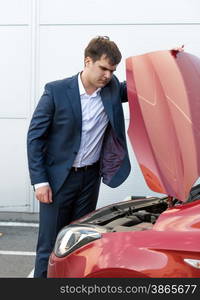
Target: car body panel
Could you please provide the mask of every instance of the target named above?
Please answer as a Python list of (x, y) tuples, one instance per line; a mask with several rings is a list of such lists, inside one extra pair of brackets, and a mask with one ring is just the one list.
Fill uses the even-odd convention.
[[(200, 270), (187, 265), (183, 260), (185, 257), (189, 258), (200, 259), (199, 253), (194, 252), (181, 252), (176, 250), (172, 251), (164, 250), (156, 250), (152, 248), (143, 246), (138, 247), (134, 246), (135, 236), (131, 234), (120, 233), (116, 233), (89, 244), (69, 255), (67, 260), (65, 259), (58, 259), (53, 253), (50, 259), (49, 273), (49, 277), (70, 277), (74, 278), (93, 277), (172, 277), (200, 277)], [(119, 250), (119, 242), (121, 246)]]
[[(200, 278), (200, 270), (187, 265), (183, 260), (185, 258), (200, 259), (200, 230), (199, 226), (200, 200), (196, 202), (182, 205), (178, 208), (170, 208), (161, 215), (151, 230), (127, 232), (110, 232), (102, 234), (102, 238), (85, 245), (71, 253), (67, 257), (57, 258), (53, 252), (50, 258), (48, 276), (51, 277), (196, 277)], [(171, 219), (173, 226), (169, 223)]]
[[(200, 200), (196, 201), (191, 203), (187, 203), (187, 205), (182, 205), (176, 206), (162, 213), (159, 217), (153, 228), (155, 229), (153, 230), (163, 231), (167, 232), (168, 231), (171, 233), (173, 231), (188, 233), (189, 237), (190, 236), (195, 233), (196, 237), (196, 243), (194, 239), (193, 244), (193, 249), (199, 251), (200, 251)], [(175, 248), (177, 247), (177, 243), (175, 243)]]
[(192, 186), (199, 176), (199, 167), (200, 141), (199, 137), (200, 127), (200, 119), (199, 117), (200, 105), (199, 97), (200, 93), (200, 60), (196, 57), (188, 53), (178, 53), (171, 51), (158, 51), (137, 56), (130, 57), (126, 60), (127, 72), (127, 82), (130, 111), (130, 125), (128, 130), (128, 134), (144, 177), (149, 188), (156, 192), (163, 193), (180, 200), (185, 201)]

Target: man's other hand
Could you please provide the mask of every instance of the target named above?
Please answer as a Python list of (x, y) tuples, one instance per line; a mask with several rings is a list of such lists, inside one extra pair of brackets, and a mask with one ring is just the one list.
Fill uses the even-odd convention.
[(173, 50), (179, 52), (183, 52), (184, 50), (184, 45), (180, 46), (182, 47), (176, 47), (171, 50)]
[(36, 198), (41, 202), (43, 203), (47, 203), (48, 204), (53, 202), (52, 197), (52, 191), (50, 186), (48, 184), (47, 186), (43, 186), (36, 189), (35, 194)]

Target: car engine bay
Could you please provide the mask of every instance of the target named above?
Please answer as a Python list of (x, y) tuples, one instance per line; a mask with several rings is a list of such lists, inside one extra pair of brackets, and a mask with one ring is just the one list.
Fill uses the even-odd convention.
[(91, 224), (101, 226), (105, 228), (109, 232), (137, 231), (146, 230), (151, 229), (153, 225), (156, 221), (160, 214), (168, 208), (167, 197), (163, 198), (157, 198), (153, 197), (149, 198), (141, 197), (140, 199), (137, 197), (133, 197), (131, 200), (122, 202), (98, 210), (91, 215), (83, 219), (81, 219), (81, 223), (87, 224)]

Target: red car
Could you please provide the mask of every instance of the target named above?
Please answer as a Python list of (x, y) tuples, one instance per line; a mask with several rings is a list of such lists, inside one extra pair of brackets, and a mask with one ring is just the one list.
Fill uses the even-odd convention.
[(65, 227), (59, 232), (53, 252), (50, 257), (48, 269), (48, 277), (71, 277), (75, 278), (100, 277), (155, 277), (193, 277), (200, 278), (200, 187), (194, 185), (200, 174), (200, 95), (200, 60), (195, 56), (185, 52), (169, 51), (158, 51), (138, 56), (131, 57), (126, 60), (128, 94), (130, 110), (130, 123), (128, 134), (137, 159), (147, 184), (152, 190), (167, 195), (162, 198), (158, 197), (132, 197), (132, 199), (104, 207)]

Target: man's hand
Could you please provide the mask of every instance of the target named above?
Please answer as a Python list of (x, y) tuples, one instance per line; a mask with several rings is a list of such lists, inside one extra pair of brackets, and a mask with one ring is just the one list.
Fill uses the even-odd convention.
[(36, 198), (41, 202), (43, 203), (47, 203), (48, 204), (53, 202), (52, 197), (52, 191), (50, 186), (48, 184), (47, 186), (43, 186), (36, 189), (35, 194)]
[(184, 45), (180, 46), (182, 47), (176, 47), (172, 49), (173, 51), (182, 52), (184, 51)]
[(176, 55), (184, 51), (184, 45), (180, 46), (182, 47), (176, 47), (172, 49), (171, 48), (171, 53), (174, 57), (178, 56)]

